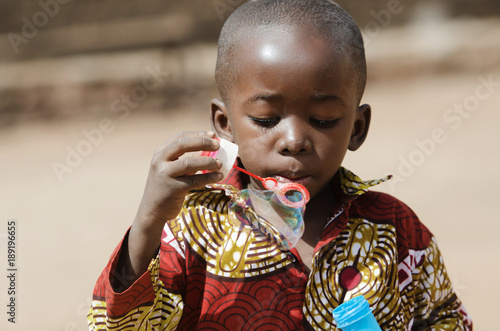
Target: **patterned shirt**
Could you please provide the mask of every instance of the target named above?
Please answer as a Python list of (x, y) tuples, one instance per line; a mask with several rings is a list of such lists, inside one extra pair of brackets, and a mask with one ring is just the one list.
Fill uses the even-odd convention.
[(472, 330), (472, 320), (454, 292), (434, 237), (405, 204), (387, 194), (369, 191), (369, 187), (384, 180), (365, 182), (342, 167), (332, 180), (335, 197), (330, 216), (314, 252), (311, 271), (308, 275), (297, 250), (284, 251), (267, 239), (266, 234), (251, 226), (232, 222), (231, 203), (238, 200), (238, 188), (242, 188), (242, 175), (232, 174), (228, 182), (234, 185), (215, 184), (206, 189), (190, 192), (178, 217), (166, 223), (159, 253), (151, 262), (147, 271), (129, 287), (119, 293), (110, 285), (113, 279), (115, 287), (124, 276), (115, 269), (123, 246), (123, 240), (115, 250), (95, 286), (92, 306), (87, 317), (91, 330), (337, 330), (331, 312), (338, 305), (355, 296), (362, 295), (366, 298), (382, 330)]

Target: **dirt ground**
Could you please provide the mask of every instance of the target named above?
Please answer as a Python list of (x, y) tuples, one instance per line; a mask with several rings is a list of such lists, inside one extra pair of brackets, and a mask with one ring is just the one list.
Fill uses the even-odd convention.
[[(114, 248), (132, 222), (141, 197), (153, 149), (179, 130), (208, 129), (208, 96), (203, 95), (182, 107), (161, 112), (141, 112), (138, 108), (122, 119), (114, 112), (73, 119), (34, 122), (1, 128), (0, 134), (0, 263), (7, 271), (7, 222), (16, 219), (17, 307), (16, 324), (7, 323), (8, 278), (0, 276), (0, 302), (4, 302), (0, 330), (78, 331), (86, 329), (86, 317), (94, 284)], [(384, 72), (378, 71), (378, 78), (369, 82), (363, 101), (372, 105), (373, 115), (369, 137), (361, 149), (347, 155), (344, 165), (365, 179), (379, 178), (391, 172), (395, 178), (375, 189), (393, 194), (411, 206), (437, 237), (456, 290), (471, 314), (477, 331), (498, 329), (497, 314), (500, 308), (500, 287), (494, 284), (494, 276), (500, 269), (498, 236), (500, 228), (496, 207), (500, 177), (495, 173), (499, 170), (500, 116), (500, 71), (496, 49), (489, 53), (490, 64), (480, 69), (418, 75), (414, 71), (383, 80)], [(471, 63), (476, 59), (470, 54), (451, 50), (458, 56), (453, 59)], [(477, 48), (471, 47), (452, 29), (467, 50), (478, 50), (485, 43), (479, 38), (474, 38)], [(401, 50), (415, 54), (403, 46)], [(437, 55), (424, 51), (429, 57)]]

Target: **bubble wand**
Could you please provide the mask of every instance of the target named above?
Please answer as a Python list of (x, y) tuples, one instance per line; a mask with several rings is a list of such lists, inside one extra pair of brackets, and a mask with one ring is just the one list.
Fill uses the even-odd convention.
[[(262, 182), (263, 185), (266, 189), (274, 191), (277, 195), (280, 202), (289, 207), (294, 208), (300, 208), (304, 206), (308, 202), (310, 198), (308, 190), (304, 186), (300, 184), (294, 183), (279, 183), (275, 178), (269, 177), (263, 178), (235, 165), (233, 165), (233, 169), (234, 168)], [(293, 192), (299, 192), (303, 198), (298, 201), (294, 201), (288, 198)]]
[[(238, 152), (238, 146), (226, 140), (217, 138), (221, 144), (217, 151), (209, 152), (203, 152), (202, 155), (218, 159), (222, 162), (222, 166), (220, 170), (223, 174), (222, 183), (233, 168), (261, 182), (263, 186), (266, 190), (257, 190), (249, 188), (240, 191), (239, 194), (244, 200), (252, 206), (254, 210), (260, 218), (257, 222), (252, 221), (252, 224), (265, 233), (271, 240), (275, 240), (278, 244), (286, 250), (293, 248), (302, 236), (304, 229), (303, 215), (306, 205), (310, 198), (309, 192), (303, 185), (296, 183), (281, 183), (272, 177), (263, 178), (235, 165)], [(241, 209), (236, 208), (236, 217), (241, 220), (247, 219), (249, 215), (244, 214)], [(230, 206), (234, 207), (234, 203)]]
[[(266, 190), (270, 190), (276, 193), (280, 201), (285, 205), (292, 208), (300, 208), (306, 205), (310, 198), (309, 192), (303, 185), (296, 183), (280, 183), (275, 178), (269, 177), (263, 178), (235, 165), (235, 163), (238, 153), (238, 146), (224, 139), (216, 138), (220, 143), (220, 146), (218, 150), (210, 152), (206, 151), (202, 152), (202, 156), (208, 156), (220, 160), (223, 164), (220, 170), (223, 174), (222, 182), (228, 175), (233, 167), (234, 168), (260, 181)], [(303, 198), (298, 201), (290, 200), (288, 197), (292, 196), (294, 192), (299, 192)]]

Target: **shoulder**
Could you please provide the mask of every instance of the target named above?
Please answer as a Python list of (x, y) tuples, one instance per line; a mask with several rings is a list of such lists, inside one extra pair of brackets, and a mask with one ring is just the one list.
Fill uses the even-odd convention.
[(354, 212), (370, 215), (375, 218), (384, 218), (384, 214), (391, 218), (410, 217), (414, 218), (418, 217), (410, 207), (400, 200), (389, 194), (370, 190), (353, 201), (351, 208), (351, 213)]
[(420, 220), (414, 211), (405, 203), (389, 194), (375, 191), (368, 191), (353, 202), (349, 211), (349, 216), (362, 218), (374, 223), (379, 223), (392, 224), (396, 230), (397, 240), (399, 244), (412, 249), (424, 249), (429, 246), (433, 236), (429, 230)]

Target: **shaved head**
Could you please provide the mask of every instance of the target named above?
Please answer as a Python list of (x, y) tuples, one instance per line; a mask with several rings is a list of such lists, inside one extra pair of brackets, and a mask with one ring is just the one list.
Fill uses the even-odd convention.
[(332, 51), (345, 57), (349, 67), (349, 85), (356, 90), (356, 94), (359, 102), (363, 94), (366, 82), (366, 62), (362, 37), (359, 27), (350, 15), (342, 8), (333, 1), (325, 0), (255, 0), (247, 2), (238, 8), (230, 16), (225, 23), (221, 31), (218, 44), (218, 54), (215, 78), (219, 92), (224, 102), (228, 104), (229, 91), (238, 73), (238, 60), (235, 55), (238, 48), (259, 32), (269, 29), (285, 29), (290, 27), (310, 30), (311, 34), (320, 36), (331, 43)]

